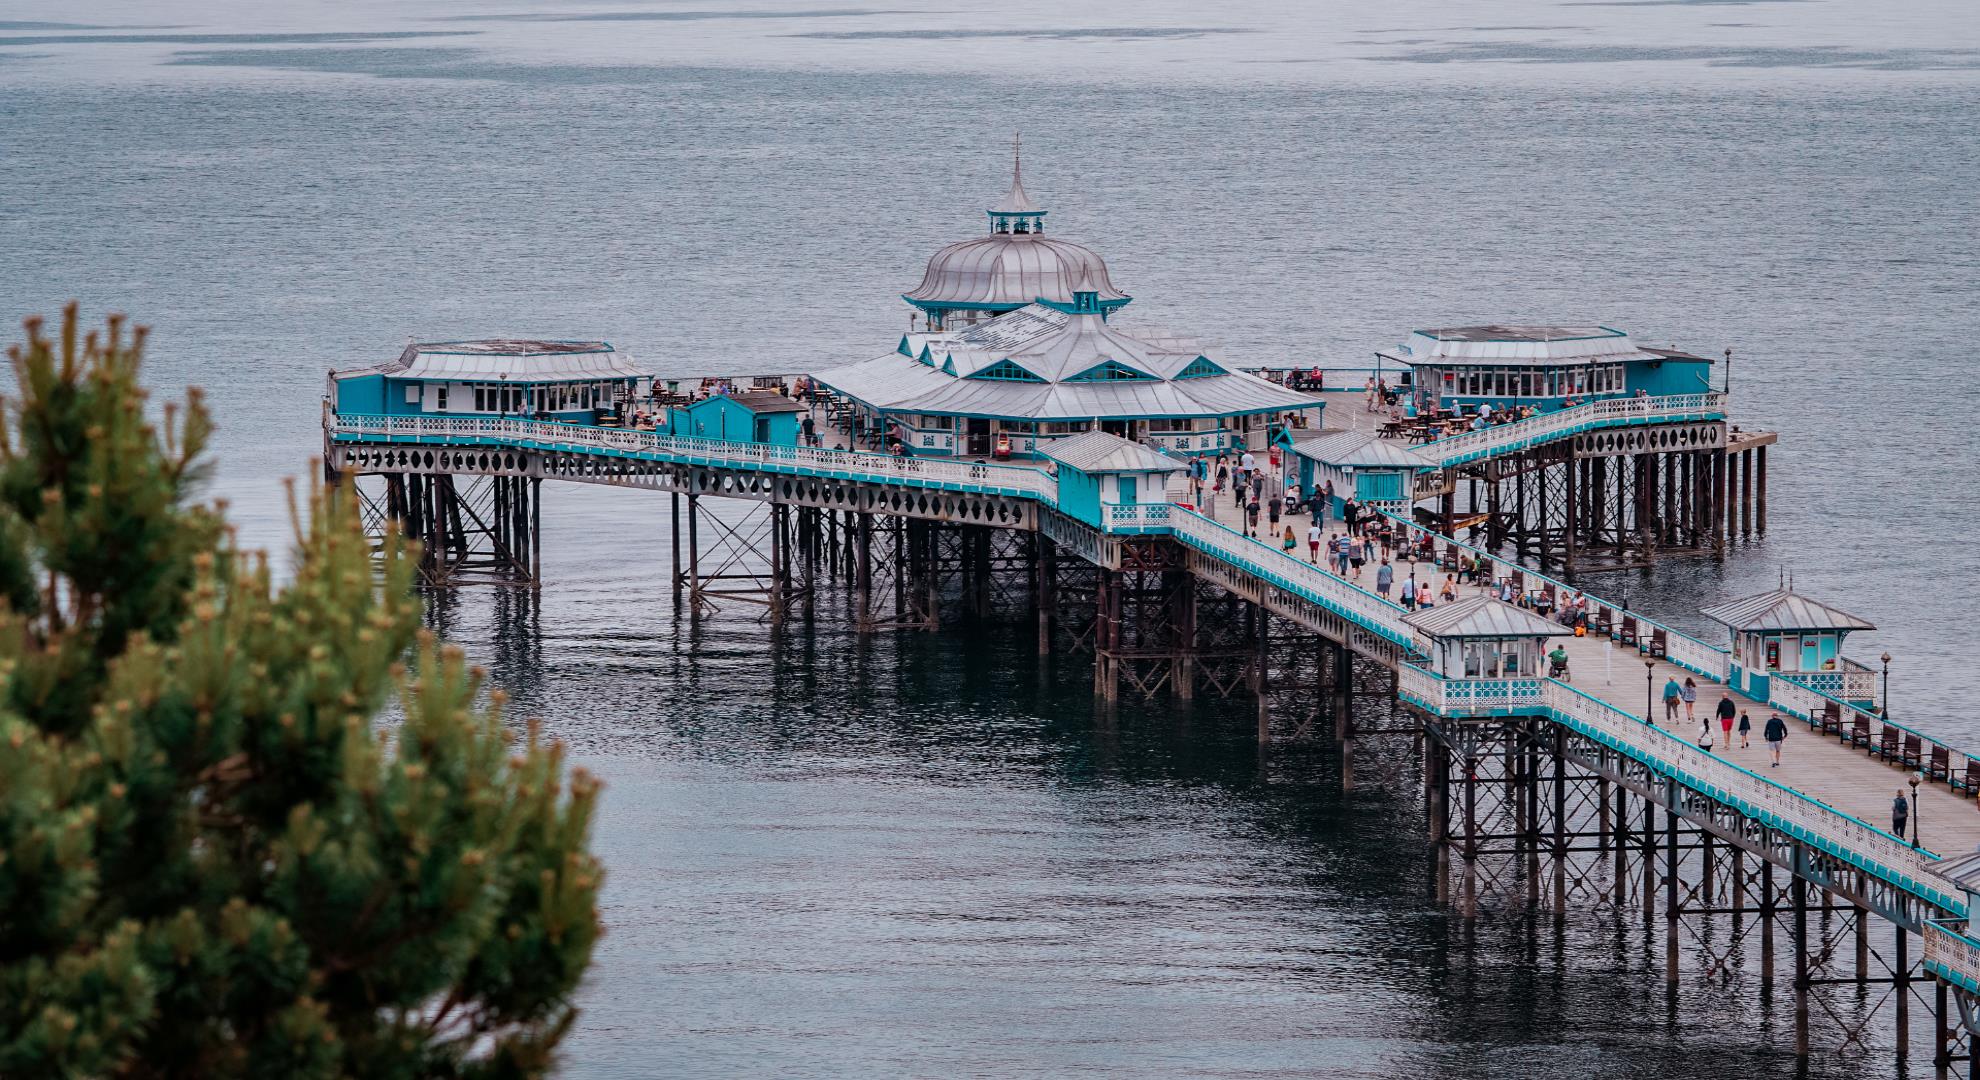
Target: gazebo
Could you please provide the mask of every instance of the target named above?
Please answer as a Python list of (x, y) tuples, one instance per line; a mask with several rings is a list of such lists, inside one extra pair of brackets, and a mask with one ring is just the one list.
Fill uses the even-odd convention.
[(1874, 700), (1876, 687), (1870, 669), (1857, 667), (1860, 677), (1851, 679), (1852, 665), (1839, 653), (1845, 636), (1852, 631), (1876, 629), (1870, 622), (1793, 592), (1787, 586), (1705, 609), (1701, 614), (1728, 627), (1731, 652), (1728, 684), (1754, 700), (1768, 701), (1770, 677), (1778, 673), (1833, 697), (1858, 703)]
[(1542, 672), (1546, 639), (1569, 634), (1567, 628), (1525, 610), (1487, 596), (1473, 596), (1406, 615), (1404, 621), (1432, 639), (1431, 669), (1446, 678), (1538, 677)]

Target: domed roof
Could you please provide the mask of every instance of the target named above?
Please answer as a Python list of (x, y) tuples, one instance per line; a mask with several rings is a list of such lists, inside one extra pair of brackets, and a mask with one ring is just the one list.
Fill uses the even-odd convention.
[(1093, 291), (1102, 307), (1111, 309), (1127, 302), (1130, 297), (1113, 286), (1102, 258), (1084, 245), (1044, 236), (1045, 210), (1028, 195), (1022, 184), (1021, 158), (1014, 147), (1012, 182), (1005, 197), (987, 211), (993, 224), (990, 235), (947, 245), (930, 258), (922, 283), (903, 299), (926, 308), (960, 307), (1011, 310), (1042, 300), (1063, 304), (1073, 303), (1075, 291)]
[(1103, 304), (1128, 300), (1128, 296), (1112, 285), (1104, 262), (1097, 253), (1077, 243), (1035, 234), (995, 234), (951, 244), (939, 250), (929, 261), (922, 283), (904, 298), (917, 304), (1002, 306), (1019, 307), (1040, 299), (1070, 304), (1076, 287), (1086, 278)]

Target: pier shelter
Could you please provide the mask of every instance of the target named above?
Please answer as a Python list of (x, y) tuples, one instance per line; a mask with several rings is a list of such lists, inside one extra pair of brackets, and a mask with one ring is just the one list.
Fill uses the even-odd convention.
[(1520, 608), (1488, 596), (1472, 596), (1407, 614), (1402, 620), (1432, 639), (1431, 671), (1447, 679), (1537, 677), (1543, 672), (1546, 639), (1569, 634), (1567, 628)]
[(915, 455), (1036, 458), (1051, 440), (1095, 429), (1176, 453), (1199, 455), (1265, 447), (1271, 430), (1318, 426), (1324, 407), (1320, 399), (1255, 376), (1217, 358), (1191, 336), (1154, 328), (1125, 328), (1112, 316), (1131, 299), (1114, 286), (1100, 257), (1084, 247), (1042, 237), (1043, 214), (1014, 177), (1011, 193), (991, 211), (992, 235), (941, 249), (930, 259), (922, 286), (903, 296), (921, 315), (890, 353), (815, 374), (816, 382), (852, 405), (857, 429)]
[(1778, 675), (1850, 703), (1867, 704), (1876, 697), (1875, 672), (1840, 655), (1842, 643), (1851, 631), (1876, 629), (1872, 623), (1783, 588), (1704, 609), (1701, 614), (1726, 626), (1730, 637), (1728, 686), (1757, 700), (1769, 699), (1769, 680)]
[(1292, 436), (1292, 450), (1298, 466), (1297, 479), (1303, 491), (1311, 492), (1331, 483), (1335, 499), (1329, 513), (1337, 513), (1350, 495), (1363, 506), (1406, 515), (1413, 504), (1415, 476), (1438, 469), (1437, 463), (1391, 440), (1381, 439), (1369, 431), (1325, 430)]
[(731, 394), (717, 394), (670, 411), (669, 428), (673, 435), (788, 446), (798, 446), (801, 417), (806, 408), (789, 397), (773, 391), (750, 391)]
[(1601, 398), (1695, 394), (1709, 392), (1712, 360), (1673, 349), (1638, 346), (1625, 331), (1602, 326), (1481, 325), (1414, 331), (1403, 344), (1377, 352), (1378, 362), (1396, 363), (1411, 370), (1414, 390), (1413, 404), (1418, 413), (1442, 409), (1465, 414), (1487, 406), (1493, 412), (1529, 407), (1540, 413)]
[(618, 401), (638, 395), (651, 381), (651, 374), (607, 342), (511, 339), (410, 343), (396, 360), (371, 367), (330, 373), (329, 395), (340, 413), (398, 416), (504, 416), (590, 423)]
[(1041, 453), (1055, 465), (1059, 509), (1075, 519), (1091, 525), (1105, 525), (1109, 511), (1120, 517), (1120, 508), (1168, 505), (1167, 479), (1187, 467), (1184, 461), (1107, 432), (1091, 430), (1051, 442)]

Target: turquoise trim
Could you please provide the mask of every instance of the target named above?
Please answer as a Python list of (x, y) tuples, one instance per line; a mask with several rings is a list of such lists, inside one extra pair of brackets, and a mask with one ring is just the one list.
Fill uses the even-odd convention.
[(1205, 357), (1199, 356), (1173, 377), (1177, 380), (1188, 379), (1230, 374), (1226, 369), (1209, 360)]
[(1011, 360), (1006, 358), (970, 374), (966, 378), (990, 381), (1003, 381), (1033, 383), (1044, 383), (1043, 379)]
[[(1106, 360), (1072, 376), (1062, 381), (1071, 382), (1160, 381), (1156, 376), (1113, 360)], [(1265, 411), (1281, 411), (1281, 407), (1276, 407)]]

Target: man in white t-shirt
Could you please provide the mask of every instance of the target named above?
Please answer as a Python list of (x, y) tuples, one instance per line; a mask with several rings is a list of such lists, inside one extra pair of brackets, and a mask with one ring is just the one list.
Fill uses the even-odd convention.
[(1307, 541), (1310, 553), (1309, 559), (1310, 563), (1318, 564), (1318, 557), (1324, 537), (1323, 530), (1316, 520), (1309, 528), (1307, 532)]

